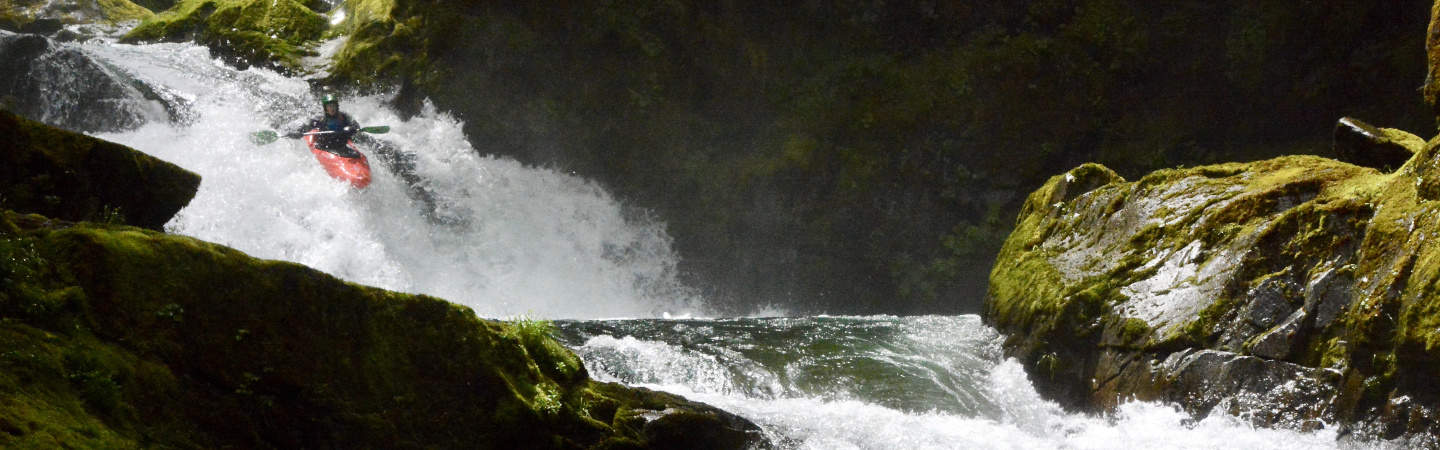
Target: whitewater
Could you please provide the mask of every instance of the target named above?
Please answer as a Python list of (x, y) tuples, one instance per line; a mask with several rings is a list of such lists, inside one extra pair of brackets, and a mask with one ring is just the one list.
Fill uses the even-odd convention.
[(975, 316), (782, 317), (713, 317), (695, 292), (677, 280), (675, 255), (662, 219), (620, 202), (594, 182), (551, 168), (529, 166), (491, 155), (499, 150), (465, 140), (459, 121), (430, 107), (407, 119), (385, 106), (387, 95), (346, 96), (340, 106), (363, 126), (388, 125), (391, 132), (375, 137), (407, 154), (419, 185), (409, 187), (397, 170), (370, 154), (375, 183), (361, 192), (327, 176), (298, 140), (256, 145), (248, 139), (253, 131), (283, 129), (321, 110), (307, 80), (256, 68), (238, 71), (213, 58), (205, 48), (187, 44), (125, 45), (101, 39), (69, 45), (148, 86), (170, 105), (136, 97), (134, 106), (150, 119), (132, 130), (94, 134), (170, 161), (204, 177), (195, 198), (165, 227), (168, 231), (230, 246), (257, 257), (298, 262), (351, 282), (444, 298), (491, 318), (527, 317), (554, 320), (558, 338), (582, 357), (592, 378), (671, 392), (726, 409), (756, 422), (779, 447), (805, 449), (1092, 449), (1129, 448), (1194, 449), (1226, 448), (1305, 449), (1403, 447), (1403, 443), (1361, 442), (1341, 438), (1334, 424), (1312, 431), (1253, 428), (1242, 412), (1219, 412), (1197, 420), (1172, 405), (1131, 401), (1106, 415), (1073, 414), (1040, 397), (1017, 362), (1003, 357), (1000, 336)]

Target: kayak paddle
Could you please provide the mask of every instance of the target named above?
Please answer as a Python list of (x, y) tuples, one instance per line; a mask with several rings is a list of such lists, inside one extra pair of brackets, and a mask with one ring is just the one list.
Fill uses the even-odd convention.
[[(262, 130), (251, 134), (251, 141), (257, 145), (266, 145), (275, 141), (279, 138), (278, 133), (272, 130)], [(390, 126), (373, 126), (360, 128), (358, 131), (373, 134), (383, 134), (389, 131)], [(320, 131), (316, 132), (303, 133), (307, 135), (320, 134), (326, 134), (333, 133), (333, 131)]]
[(273, 142), (278, 139), (278, 135), (275, 131), (269, 130), (263, 130), (251, 134), (251, 141), (256, 145), (265, 145)]

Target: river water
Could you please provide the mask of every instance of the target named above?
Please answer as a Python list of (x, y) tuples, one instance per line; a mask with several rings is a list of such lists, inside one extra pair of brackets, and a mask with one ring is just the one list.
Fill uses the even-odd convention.
[[(150, 87), (169, 107), (136, 98), (139, 111), (159, 111), (138, 129), (96, 134), (180, 165), (204, 177), (196, 198), (167, 225), (167, 231), (227, 245), (257, 257), (298, 262), (353, 282), (445, 298), (492, 318), (528, 317), (556, 320), (560, 339), (582, 356), (592, 377), (672, 392), (735, 412), (756, 422), (783, 449), (955, 449), (1262, 448), (1271, 449), (1388, 448), (1399, 444), (1338, 441), (1334, 425), (1308, 432), (1252, 428), (1242, 418), (1217, 413), (1197, 421), (1171, 405), (1132, 401), (1103, 416), (1068, 413), (1038, 395), (1019, 364), (1002, 356), (999, 335), (974, 316), (787, 317), (782, 305), (751, 317), (712, 318), (699, 297), (676, 280), (676, 261), (662, 220), (624, 205), (590, 180), (489, 155), (493, 149), (465, 141), (458, 121), (431, 108), (405, 120), (384, 106), (385, 95), (347, 97), (340, 106), (364, 126), (389, 125), (391, 132), (374, 137), (408, 155), (414, 169), (384, 164), (374, 153), (375, 183), (361, 192), (328, 177), (297, 140), (256, 145), (247, 138), (256, 130), (282, 129), (321, 110), (306, 81), (261, 69), (234, 70), (211, 58), (206, 49), (188, 44), (121, 45), (103, 39), (67, 45)], [(413, 188), (399, 172), (408, 170), (418, 183)]]

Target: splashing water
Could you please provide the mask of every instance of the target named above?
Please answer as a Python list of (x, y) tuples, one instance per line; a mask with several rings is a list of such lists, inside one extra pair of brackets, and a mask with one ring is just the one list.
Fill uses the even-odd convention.
[(781, 448), (820, 449), (1263, 449), (1404, 448), (1402, 443), (1338, 441), (1335, 426), (1311, 432), (1255, 428), (1241, 418), (1217, 412), (1199, 421), (1171, 405), (1131, 401), (1104, 417), (1070, 413), (1040, 397), (1017, 361), (1000, 357), (1000, 336), (974, 316), (936, 317), (878, 317), (758, 318), (710, 320), (638, 320), (561, 322), (561, 337), (582, 356), (593, 377), (668, 391), (732, 411), (757, 423)]
[(236, 71), (211, 58), (205, 49), (187, 44), (124, 45), (94, 42), (83, 46), (86, 51), (187, 104), (191, 119), (180, 125), (154, 121), (134, 131), (102, 134), (102, 138), (126, 144), (199, 173), (204, 178), (195, 199), (166, 226), (169, 231), (231, 246), (258, 257), (294, 261), (351, 281), (400, 291), (433, 295), (472, 307), (481, 315), (495, 317), (522, 315), (557, 318), (636, 317), (696, 314), (699, 302), (675, 279), (675, 257), (662, 225), (639, 214), (627, 214), (621, 204), (592, 182), (555, 171), (524, 166), (512, 160), (481, 156), (464, 140), (459, 122), (430, 108), (406, 121), (384, 106), (382, 96), (348, 98), (341, 107), (363, 125), (391, 125), (391, 132), (375, 137), (413, 156), (417, 187), (429, 201), (419, 200), (405, 180), (371, 153), (375, 183), (360, 192), (328, 177), (299, 141), (285, 140), (260, 147), (250, 142), (247, 135), (320, 114), (305, 81), (258, 69)]

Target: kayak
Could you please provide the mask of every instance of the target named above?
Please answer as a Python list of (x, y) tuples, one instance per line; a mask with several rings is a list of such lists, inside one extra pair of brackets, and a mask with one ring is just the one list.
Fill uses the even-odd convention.
[(325, 150), (317, 147), (315, 142), (317, 130), (312, 129), (310, 133), (304, 134), (303, 139), (325, 171), (332, 177), (347, 182), (357, 189), (363, 189), (371, 183), (371, 170), (366, 156), (360, 152), (353, 142), (346, 141), (348, 152), (340, 151), (340, 152)]

